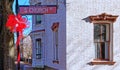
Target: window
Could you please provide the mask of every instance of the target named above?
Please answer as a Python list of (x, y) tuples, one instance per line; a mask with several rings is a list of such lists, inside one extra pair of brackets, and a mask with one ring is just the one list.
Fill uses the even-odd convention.
[(54, 47), (53, 45), (54, 50), (53, 48), (54, 52), (54, 60), (57, 61), (58, 61), (58, 31), (54, 32), (53, 33), (53, 37), (54, 45), (53, 43)]
[(103, 64), (112, 65), (116, 62), (113, 61), (113, 24), (116, 20), (118, 16), (110, 15), (111, 14), (102, 13), (102, 14), (94, 16), (91, 16), (89, 17), (91, 22), (93, 23), (94, 27), (94, 32), (93, 30), (94, 34), (94, 40), (95, 54), (95, 59), (94, 57), (92, 63), (91, 61), (92, 66), (94, 64)]
[(51, 27), (53, 31), (53, 56), (54, 60), (53, 58), (53, 63), (57, 63), (58, 65), (59, 61), (58, 52), (59, 51), (58, 48), (58, 31), (59, 23), (57, 22), (58, 23), (53, 23), (52, 27)]
[(42, 57), (42, 48), (41, 39), (36, 39), (36, 59), (41, 59)]
[(108, 24), (94, 24), (94, 37), (95, 51), (95, 55), (96, 53), (95, 57), (97, 57), (94, 59), (99, 60), (109, 60), (109, 53), (110, 49), (109, 51), (110, 42), (110, 38), (109, 40), (110, 36), (110, 25)]
[[(41, 19), (41, 15), (36, 15), (36, 24), (41, 24), (42, 20)], [(38, 4), (34, 4), (37, 6), (41, 5), (41, 2), (36, 3)]]
[(36, 24), (41, 24), (42, 20), (41, 19), (41, 15), (36, 15)]

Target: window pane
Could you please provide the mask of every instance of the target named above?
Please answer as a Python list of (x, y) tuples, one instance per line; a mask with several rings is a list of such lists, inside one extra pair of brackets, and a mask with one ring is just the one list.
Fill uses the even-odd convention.
[(101, 45), (101, 59), (105, 59), (105, 42), (102, 42)]
[(42, 49), (41, 43), (41, 39), (36, 39), (36, 57), (37, 59), (41, 59)]
[(105, 59), (109, 59), (109, 50), (108, 45), (109, 47), (109, 42), (105, 42)]
[(99, 59), (108, 59), (108, 48), (107, 43), (103, 42), (99, 42), (95, 43), (96, 58)]
[(36, 15), (36, 24), (40, 24), (41, 22), (41, 15)]
[(110, 33), (110, 25), (108, 24), (106, 24), (106, 41), (109, 41)]
[(109, 31), (109, 24), (95, 24), (94, 27), (94, 38), (95, 42), (99, 42), (100, 41), (104, 42), (105, 41), (109, 41), (109, 34), (110, 36)]
[(57, 32), (56, 30), (55, 35), (56, 46), (57, 48), (58, 42), (58, 30)]
[(106, 41), (106, 25), (101, 25), (101, 33), (102, 41)]
[(100, 41), (100, 35), (101, 29), (100, 31), (101, 27), (100, 29), (100, 24), (95, 24), (94, 27), (94, 40), (96, 41)]
[(100, 59), (100, 43), (96, 42), (98, 43), (95, 43), (95, 50), (97, 60), (99, 57)]
[(53, 38), (54, 42), (53, 42), (54, 54), (53, 52), (54, 56), (54, 60), (58, 60), (58, 31), (54, 32), (53, 33)]

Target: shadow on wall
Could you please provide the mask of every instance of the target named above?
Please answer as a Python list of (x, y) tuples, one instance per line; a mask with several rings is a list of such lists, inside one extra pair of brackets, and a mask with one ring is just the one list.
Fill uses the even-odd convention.
[(59, 70), (48, 66), (44, 66), (44, 68), (34, 67), (33, 66), (33, 70)]
[(51, 67), (45, 66), (45, 70), (59, 70)]
[(88, 17), (81, 19), (84, 20), (86, 22), (92, 23), (90, 21), (89, 15)]
[(94, 65), (90, 62), (88, 63), (86, 64), (88, 65)]

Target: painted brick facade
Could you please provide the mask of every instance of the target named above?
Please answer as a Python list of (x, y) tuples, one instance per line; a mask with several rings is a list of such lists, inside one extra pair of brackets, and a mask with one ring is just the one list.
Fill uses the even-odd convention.
[[(32, 31), (30, 35), (31, 35), (32, 41), (33, 42), (32, 45), (32, 66), (34, 67), (38, 67), (45, 68), (45, 70), (66, 70), (66, 12), (65, 8), (66, 9), (64, 0), (35, 0), (37, 1), (30, 0), (31, 5), (34, 5), (40, 2), (41, 2), (41, 5), (56, 5), (57, 7), (57, 13), (55, 14), (45, 14), (41, 15), (41, 23), (37, 25), (36, 24), (36, 15), (33, 15), (32, 18), (33, 22), (32, 23)], [(56, 62), (56, 60), (54, 64), (54, 48), (53, 44), (54, 46), (53, 40), (54, 42), (53, 37), (53, 30), (50, 28), (54, 25), (52, 24), (57, 22), (58, 24), (59, 22), (58, 35), (58, 61), (60, 62)], [(42, 58), (40, 59), (36, 59), (36, 39), (40, 39), (39, 38), (41, 39), (42, 51)]]

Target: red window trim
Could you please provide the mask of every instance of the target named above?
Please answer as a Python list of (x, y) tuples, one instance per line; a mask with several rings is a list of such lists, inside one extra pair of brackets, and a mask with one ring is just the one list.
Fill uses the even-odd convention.
[(113, 65), (117, 62), (111, 61), (93, 61), (89, 63), (92, 65)]
[[(118, 15), (110, 15), (110, 14), (103, 13), (99, 15), (93, 15), (93, 16), (89, 16), (89, 19), (90, 19), (91, 23), (96, 23), (97, 24), (97, 23), (104, 24), (104, 23), (108, 23), (108, 24), (114, 23), (116, 20), (117, 19)], [(98, 65), (98, 64), (107, 64), (107, 65), (113, 65), (115, 62), (113, 62), (113, 60), (112, 61), (110, 61), (110, 56), (109, 56), (109, 61), (107, 61), (105, 60), (105, 61), (104, 60), (96, 60), (95, 59), (92, 62), (89, 63), (93, 65), (95, 64), (95, 65)], [(108, 52), (110, 52), (110, 47)], [(112, 48), (113, 48), (113, 45), (112, 45)], [(112, 28), (113, 31), (113, 28)], [(113, 55), (112, 55), (113, 58)], [(112, 35), (113, 36), (113, 35)], [(112, 54), (113, 54), (113, 53)], [(110, 54), (109, 54), (110, 55)]]
[(89, 18), (92, 23), (95, 23), (98, 22), (96, 23), (103, 22), (101, 23), (105, 22), (110, 23), (114, 23), (116, 20), (118, 16), (119, 15), (112, 15), (104, 13), (103, 13), (99, 15), (97, 15), (89, 16)]
[(57, 22), (53, 23), (53, 25), (51, 27), (52, 31), (56, 32), (57, 31), (58, 31), (59, 26), (59, 22)]

